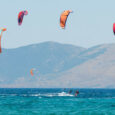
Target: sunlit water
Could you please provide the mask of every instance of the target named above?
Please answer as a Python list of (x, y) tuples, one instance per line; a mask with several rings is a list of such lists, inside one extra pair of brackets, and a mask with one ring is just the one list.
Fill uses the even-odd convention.
[[(115, 115), (115, 90), (113, 89), (72, 89), (72, 93), (70, 94), (68, 93), (70, 89), (0, 89), (0, 114), (3, 115)], [(79, 90), (80, 94), (76, 97), (75, 98), (74, 94), (76, 90)]]

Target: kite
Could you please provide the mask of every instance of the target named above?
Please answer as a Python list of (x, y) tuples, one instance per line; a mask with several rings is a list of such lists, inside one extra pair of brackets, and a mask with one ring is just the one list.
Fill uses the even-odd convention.
[(66, 10), (61, 14), (60, 19), (60, 25), (63, 30), (65, 28), (67, 19), (69, 15), (72, 11), (70, 10)]
[(34, 76), (33, 69), (31, 69), (30, 72), (31, 76)]
[(18, 18), (18, 24), (21, 25), (25, 14), (26, 15), (29, 13), (26, 11), (21, 11), (20, 13), (19, 11)]
[(6, 32), (6, 28), (0, 28), (0, 33), (1, 31), (0, 38), (0, 54), (2, 52), (1, 43), (2, 34), (5, 30)]
[(113, 25), (113, 32), (115, 36), (115, 22)]

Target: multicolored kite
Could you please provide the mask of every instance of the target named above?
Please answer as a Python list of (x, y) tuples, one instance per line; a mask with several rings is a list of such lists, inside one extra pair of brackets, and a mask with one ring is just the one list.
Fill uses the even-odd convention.
[(115, 22), (113, 25), (113, 32), (115, 36)]
[(21, 11), (20, 13), (19, 11), (18, 18), (18, 24), (21, 25), (23, 20), (24, 15), (27, 15), (29, 13), (26, 11)]

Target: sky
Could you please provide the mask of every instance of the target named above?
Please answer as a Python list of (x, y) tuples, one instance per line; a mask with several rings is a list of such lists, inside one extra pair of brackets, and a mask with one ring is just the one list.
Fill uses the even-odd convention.
[[(72, 44), (74, 45), (83, 47), (88, 48), (96, 45), (103, 44), (115, 43), (115, 36), (114, 36), (112, 28), (113, 28), (113, 24), (115, 21), (115, 0), (0, 0), (0, 27), (6, 27), (7, 31), (3, 33), (2, 40), (2, 47), (5, 48), (15, 48), (32, 44), (35, 44), (48, 41), (52, 41), (67, 44)], [(71, 10), (74, 12), (69, 15), (66, 26), (66, 29), (62, 30), (59, 24), (60, 17), (61, 13), (65, 10)], [(24, 18), (23, 22), (21, 26), (19, 26), (17, 21), (18, 13), (23, 10), (27, 10), (28, 11), (28, 15), (24, 17)]]

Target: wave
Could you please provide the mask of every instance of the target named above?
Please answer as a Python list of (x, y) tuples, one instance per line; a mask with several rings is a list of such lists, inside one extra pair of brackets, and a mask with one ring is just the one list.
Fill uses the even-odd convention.
[(47, 93), (43, 94), (45, 93), (41, 94), (43, 93), (33, 94), (0, 94), (0, 96), (22, 96), (26, 97), (30, 96), (33, 97), (31, 96), (36, 97), (58, 97), (56, 96), (61, 97), (66, 97), (71, 96), (69, 97), (75, 96), (66, 92), (62, 92), (60, 93)]
[(58, 93), (58, 96), (74, 96), (74, 95), (64, 92), (60, 92), (62, 93)]
[(74, 95), (64, 92), (60, 92), (62, 93), (52, 93), (40, 94), (34, 94), (30, 96), (35, 96), (48, 97), (58, 97), (56, 96), (61, 97), (74, 96)]

